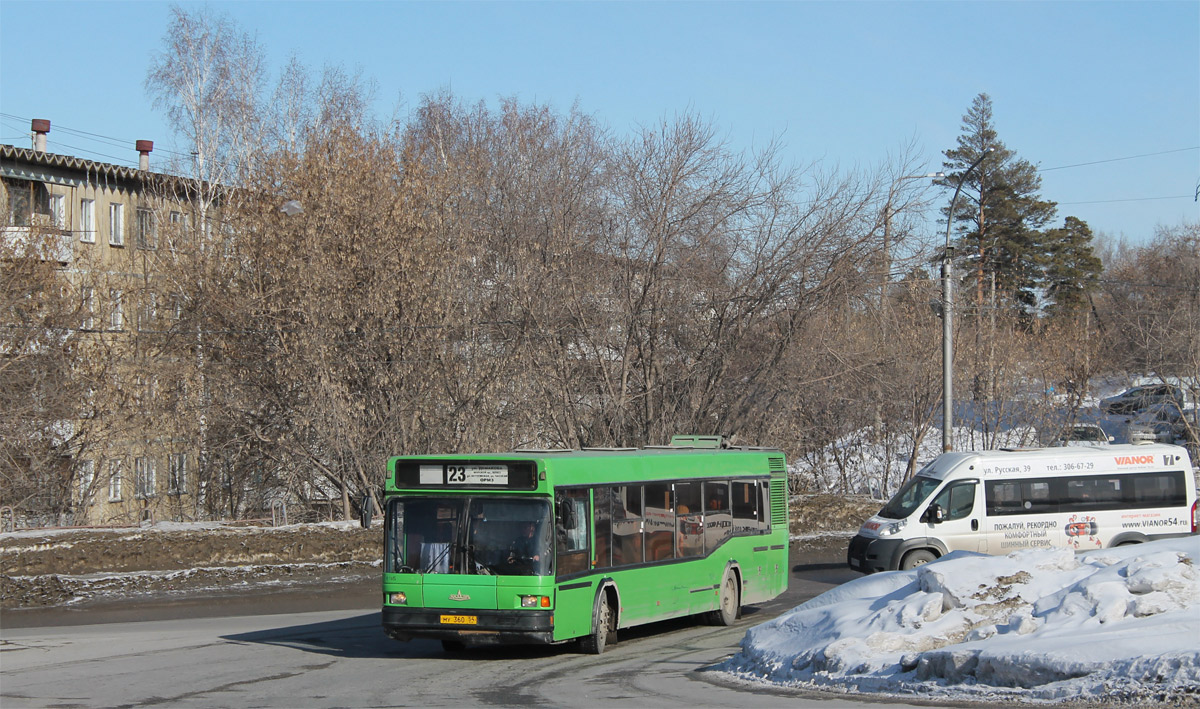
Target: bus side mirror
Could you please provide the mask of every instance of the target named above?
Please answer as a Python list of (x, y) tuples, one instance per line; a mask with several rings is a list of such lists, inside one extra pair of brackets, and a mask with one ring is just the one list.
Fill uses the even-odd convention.
[(371, 508), (371, 501), (369, 493), (364, 493), (361, 503), (360, 510), (360, 525), (364, 528), (370, 528), (372, 519)]
[(575, 530), (578, 526), (578, 521), (574, 505), (571, 500), (564, 497), (559, 497), (556, 501), (558, 520), (558, 526), (563, 529), (568, 531)]

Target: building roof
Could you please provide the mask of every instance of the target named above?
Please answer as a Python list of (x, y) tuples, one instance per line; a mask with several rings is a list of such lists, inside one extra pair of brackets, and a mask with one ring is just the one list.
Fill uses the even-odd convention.
[(194, 180), (164, 173), (148, 171), (66, 155), (52, 153), (17, 147), (9, 144), (0, 144), (0, 177), (40, 181), (55, 184), (74, 185), (102, 183), (132, 188), (143, 188), (149, 183), (173, 183), (178, 186), (182, 183), (195, 184)]

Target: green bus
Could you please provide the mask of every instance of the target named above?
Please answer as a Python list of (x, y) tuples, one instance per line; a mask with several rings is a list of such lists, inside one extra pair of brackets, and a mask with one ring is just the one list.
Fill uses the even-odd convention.
[(472, 645), (511, 643), (557, 644), (577, 639), (584, 651), (598, 654), (615, 641), (618, 629), (693, 614), (705, 614), (712, 624), (731, 625), (744, 605), (773, 599), (786, 589), (788, 573), (788, 527), (785, 456), (779, 450), (729, 446), (718, 436), (676, 436), (669, 445), (638, 449), (524, 450), (488, 455), (397, 456), (389, 459), (384, 503), (385, 525), (382, 625), (391, 638), (438, 638), (449, 651)]

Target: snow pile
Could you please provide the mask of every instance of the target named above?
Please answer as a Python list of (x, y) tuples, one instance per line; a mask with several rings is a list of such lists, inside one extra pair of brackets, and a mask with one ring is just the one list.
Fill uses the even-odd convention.
[(1058, 700), (1072, 698), (1130, 701), (1200, 696), (1200, 575), (1193, 563), (1200, 555), (1200, 536), (1077, 554), (1067, 550), (1023, 550), (1001, 557), (957, 552), (915, 570), (869, 575), (840, 586), (747, 633), (740, 652), (718, 668), (747, 679), (785, 685), (976, 699)]

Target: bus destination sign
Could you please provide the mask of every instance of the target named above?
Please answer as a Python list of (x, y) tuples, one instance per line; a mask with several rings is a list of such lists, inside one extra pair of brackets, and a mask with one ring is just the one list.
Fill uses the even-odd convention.
[(394, 481), (397, 489), (436, 488), (449, 489), (532, 490), (538, 487), (538, 474), (536, 462), (527, 460), (508, 460), (410, 459), (394, 459)]
[(507, 465), (499, 464), (462, 464), (430, 465), (423, 464), (419, 466), (420, 483), (424, 485), (504, 486), (509, 486), (509, 470)]

